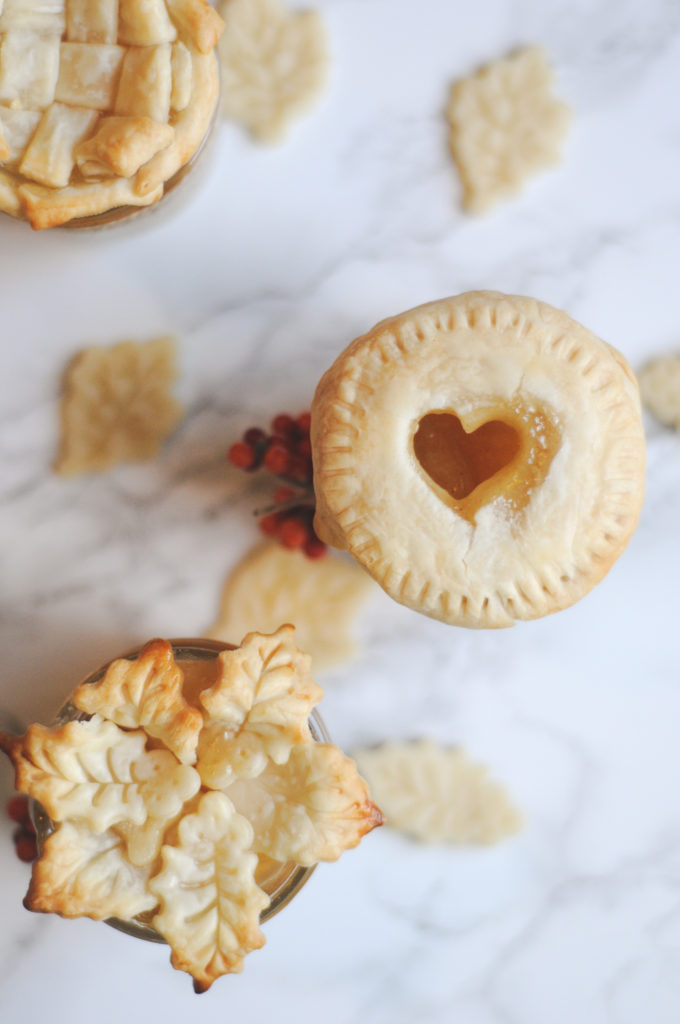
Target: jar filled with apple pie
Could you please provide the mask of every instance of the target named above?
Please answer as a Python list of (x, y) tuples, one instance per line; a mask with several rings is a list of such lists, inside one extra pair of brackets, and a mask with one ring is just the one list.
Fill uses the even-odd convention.
[(120, 220), (143, 208), (153, 207), (180, 182), (197, 158), (211, 129), (219, 96), (218, 63), (215, 48), (224, 24), (207, 0), (51, 0), (46, 4), (31, 0), (1, 0), (0, 5), (0, 210), (41, 229), (63, 225), (88, 226)]

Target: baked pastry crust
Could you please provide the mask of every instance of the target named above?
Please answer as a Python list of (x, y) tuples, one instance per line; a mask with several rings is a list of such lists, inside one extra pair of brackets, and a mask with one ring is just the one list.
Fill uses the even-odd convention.
[(182, 672), (168, 641), (150, 641), (135, 658), (112, 661), (99, 682), (82, 684), (73, 694), (72, 705), (97, 713), (52, 729), (33, 724), (22, 737), (0, 733), (0, 747), (14, 763), (16, 787), (41, 803), (54, 828), (43, 844), (25, 903), (30, 910), (101, 919), (116, 916), (126, 920), (140, 914), (172, 947), (172, 965), (192, 974), (196, 991), (205, 991), (220, 974), (241, 970), (244, 956), (264, 943), (258, 919), (271, 900), (266, 878), (273, 873), (269, 849), (282, 865), (311, 865), (319, 859), (333, 860), (383, 821), (353, 763), (331, 744), (315, 742), (307, 718), (322, 692), (309, 675), (309, 658), (294, 645), (292, 626), (283, 626), (273, 635), (248, 634), (241, 648), (225, 651), (206, 673)]
[(46, 11), (37, 4), (7, 0), (0, 16), (0, 211), (28, 220), (35, 229), (58, 226), (74, 219), (98, 215), (120, 207), (148, 206), (162, 197), (166, 183), (192, 158), (207, 133), (218, 100), (219, 80), (215, 47), (224, 23), (206, 0), (126, 0), (119, 5), (100, 0), (92, 6), (80, 0), (57, 1)]
[[(637, 524), (644, 488), (644, 443), (637, 383), (624, 357), (564, 313), (536, 300), (481, 290), (431, 303), (384, 321), (346, 348), (319, 383), (312, 407), (312, 438), (317, 506), (315, 529), (322, 539), (353, 554), (393, 598), (416, 610), (452, 624), (476, 627), (501, 627), (563, 609), (584, 596), (606, 573), (623, 550)], [(466, 437), (488, 422), (500, 422), (517, 434), (518, 448), (500, 469), (490, 471), (462, 498), (453, 496), (425, 467), (416, 450), (420, 423), (432, 413), (459, 420)]]

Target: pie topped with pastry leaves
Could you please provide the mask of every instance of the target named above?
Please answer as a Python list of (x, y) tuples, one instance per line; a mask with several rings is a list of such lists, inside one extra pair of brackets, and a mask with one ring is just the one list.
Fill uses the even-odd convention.
[(265, 943), (259, 920), (271, 901), (267, 880), (278, 864), (311, 867), (319, 861), (334, 861), (383, 820), (355, 766), (334, 744), (315, 740), (308, 718), (323, 694), (310, 675), (310, 659), (294, 643), (292, 626), (283, 626), (272, 634), (248, 633), (239, 648), (224, 650), (208, 663), (176, 662), (174, 648), (167, 640), (151, 640), (136, 657), (113, 660), (98, 681), (87, 681), (74, 690), (70, 704), (81, 716), (50, 729), (35, 723), (20, 737), (0, 733), (0, 747), (14, 763), (16, 788), (37, 800), (53, 825), (36, 862), (24, 906), (33, 911), (147, 923), (170, 944), (172, 965), (192, 975), (196, 991), (205, 991), (220, 975), (242, 970), (244, 957)]
[(215, 48), (224, 24), (206, 0), (0, 0), (0, 210), (27, 220), (38, 230), (125, 206), (147, 206), (161, 198), (166, 182), (191, 159), (205, 136), (217, 101), (219, 81)]

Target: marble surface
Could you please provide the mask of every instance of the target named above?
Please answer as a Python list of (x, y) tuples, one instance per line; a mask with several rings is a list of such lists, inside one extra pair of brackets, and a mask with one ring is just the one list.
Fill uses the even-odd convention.
[[(0, 352), (0, 694), (2, 714), (47, 721), (63, 695), (96, 664), (151, 635), (198, 634), (211, 623), (224, 575), (257, 536), (250, 514), (260, 486), (226, 466), (223, 452), (240, 430), (280, 409), (304, 409), (320, 374), (344, 345), (380, 318), (418, 303), (478, 286), (531, 295), (560, 306), (624, 352), (634, 366), (680, 345), (677, 298), (680, 251), (680, 8), (675, 0), (485, 0), (463, 5), (444, 0), (322, 0), (334, 57), (330, 85), (321, 103), (280, 148), (257, 147), (234, 126), (221, 125), (197, 189), (167, 217), (150, 217), (135, 231), (36, 234), (5, 217), (0, 224), (0, 293), (4, 336)], [(506, 784), (528, 819), (522, 835), (487, 851), (423, 848), (383, 828), (335, 865), (322, 866), (292, 905), (266, 926), (267, 946), (251, 957), (242, 976), (224, 979), (198, 1000), (187, 978), (169, 968), (165, 948), (134, 941), (100, 924), (29, 915), (21, 906), (29, 869), (14, 859), (9, 822), (0, 821), (0, 1016), (4, 1024), (227, 1020), (490, 1024), (675, 1024), (680, 1018), (680, 685), (677, 669), (677, 577), (679, 565), (680, 438), (649, 420), (648, 493), (639, 528), (625, 555), (591, 596), (559, 616), (495, 633), (461, 631), (420, 618), (376, 593), (361, 623), (363, 658), (321, 679), (327, 692), (322, 710), (335, 739), (347, 749), (391, 737), (425, 735), (461, 744)], [(576, 110), (563, 164), (482, 220), (460, 211), (460, 186), (448, 156), (443, 113), (451, 80), (527, 41), (545, 44), (557, 69), (559, 92)], [(169, 332), (181, 339), (181, 395), (189, 414), (158, 462), (71, 481), (53, 476), (60, 374), (78, 347)], [(0, 770), (3, 798), (12, 790), (5, 763)]]

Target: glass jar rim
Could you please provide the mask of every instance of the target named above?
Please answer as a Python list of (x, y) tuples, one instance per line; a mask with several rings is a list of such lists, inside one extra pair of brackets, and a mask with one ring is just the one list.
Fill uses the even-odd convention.
[[(264, 923), (285, 907), (308, 881), (317, 865), (303, 866), (290, 862), (289, 868), (270, 896), (270, 903), (260, 914), (260, 925)], [(178, 661), (184, 660), (207, 661), (214, 660), (223, 650), (236, 650), (236, 645), (208, 638), (172, 638), (168, 640)], [(162, 944), (167, 944), (165, 939), (143, 918), (121, 919), (113, 917), (105, 919), (106, 924), (133, 937)], [(39, 802), (31, 797), (29, 803), (31, 817), (35, 828), (39, 854), (45, 841), (57, 827)], [(144, 645), (139, 645), (107, 661), (83, 680), (83, 684), (95, 684), (101, 679), (112, 662), (121, 659), (134, 660), (140, 653)], [(70, 721), (86, 721), (92, 716), (80, 711), (69, 699), (62, 706), (53, 720), (53, 725), (60, 726)], [(317, 710), (313, 708), (308, 721), (311, 734), (315, 742), (330, 742), (330, 736), (323, 720)], [(286, 866), (282, 864), (282, 873)]]

